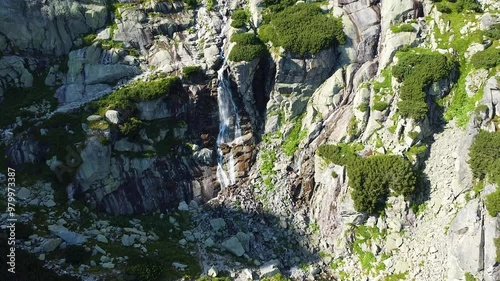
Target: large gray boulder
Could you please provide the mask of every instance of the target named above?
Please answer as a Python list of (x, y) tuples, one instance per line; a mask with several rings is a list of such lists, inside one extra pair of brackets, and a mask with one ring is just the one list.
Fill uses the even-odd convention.
[(483, 240), (484, 231), (482, 227), (482, 220), (479, 199), (473, 199), (466, 204), (464, 208), (459, 211), (456, 217), (452, 222), (448, 231), (450, 246), (448, 249), (449, 254), (448, 265), (448, 280), (461, 279), (464, 275), (466, 271), (476, 275), (483, 270), (484, 266), (483, 260), (484, 256), (484, 249)]
[(240, 241), (236, 236), (232, 236), (232, 237), (228, 239), (222, 243), (222, 247), (228, 251), (239, 257), (244, 256), (242, 255), (246, 252), (245, 251)]
[(48, 228), (49, 230), (52, 234), (57, 236), (64, 240), (67, 244), (72, 245), (79, 245), (85, 243), (88, 239), (84, 236), (72, 231), (69, 231), (66, 227), (58, 225), (50, 225)]

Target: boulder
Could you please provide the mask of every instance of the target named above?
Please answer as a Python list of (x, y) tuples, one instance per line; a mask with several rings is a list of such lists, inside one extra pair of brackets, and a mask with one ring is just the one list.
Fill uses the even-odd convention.
[(135, 241), (135, 236), (124, 234), (121, 239), (121, 241), (122, 245), (128, 247), (133, 245)]
[(218, 231), (226, 228), (226, 223), (224, 219), (222, 218), (218, 218), (210, 220), (210, 224), (212, 228), (214, 231)]
[(50, 239), (43, 243), (42, 248), (44, 252), (51, 252), (55, 250), (62, 243), (62, 239), (60, 238), (56, 238), (54, 239)]
[(57, 236), (64, 240), (68, 245), (80, 245), (86, 242), (87, 242), (87, 238), (75, 232), (71, 231), (69, 231), (66, 227), (58, 225), (50, 225), (48, 228), (49, 230), (52, 234)]
[(239, 240), (236, 236), (232, 236), (232, 237), (228, 239), (222, 243), (222, 247), (228, 251), (239, 257), (244, 256), (242, 255), (246, 252), (245, 251), (242, 245)]
[(259, 267), (260, 275), (261, 278), (267, 277), (271, 277), (279, 273), (280, 273), (280, 271), (278, 267), (280, 266), (280, 264), (279, 260), (272, 260), (263, 264), (263, 265)]
[(114, 110), (107, 110), (105, 114), (106, 120), (111, 123), (116, 124), (118, 124), (120, 121), (120, 113), (118, 111)]
[(17, 195), (18, 199), (23, 200), (24, 200), (30, 197), (31, 195), (31, 191), (28, 189), (24, 187), (22, 187), (18, 190)]

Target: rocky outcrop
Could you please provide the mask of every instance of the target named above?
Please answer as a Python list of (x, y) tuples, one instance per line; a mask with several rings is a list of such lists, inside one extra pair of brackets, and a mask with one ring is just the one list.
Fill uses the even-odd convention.
[(0, 24), (0, 33), (12, 46), (24, 51), (32, 52), (36, 51), (45, 54), (60, 56), (68, 53), (71, 48), (74, 44), (74, 40), (80, 36), (96, 30), (103, 27), (106, 23), (108, 12), (106, 8), (106, 2), (102, 0), (80, 1), (72, 1), (70, 2), (61, 0), (48, 2), (39, 0), (31, 1), (4, 0), (0, 2), (0, 16), (3, 20)]

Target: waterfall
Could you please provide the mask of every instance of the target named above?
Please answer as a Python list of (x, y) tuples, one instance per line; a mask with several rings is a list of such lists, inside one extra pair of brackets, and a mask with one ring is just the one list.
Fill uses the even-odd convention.
[(221, 146), (222, 144), (226, 144), (230, 145), (236, 143), (241, 136), (240, 119), (238, 114), (238, 110), (234, 101), (229, 79), (229, 69), (224, 54), (224, 47), (226, 43), (225, 35), (227, 28), (227, 18), (225, 14), (227, 10), (228, 1), (225, 1), (222, 9), (223, 27), (221, 30), (220, 38), (223, 39), (223, 44), (221, 50), (221, 56), (224, 61), (222, 66), (218, 72), (218, 97), (219, 119), (219, 132), (217, 140), (218, 157), (217, 178), (223, 188), (227, 186), (235, 183), (236, 174), (235, 169), (235, 160), (232, 154), (229, 152), (227, 170), (224, 169), (224, 158)]

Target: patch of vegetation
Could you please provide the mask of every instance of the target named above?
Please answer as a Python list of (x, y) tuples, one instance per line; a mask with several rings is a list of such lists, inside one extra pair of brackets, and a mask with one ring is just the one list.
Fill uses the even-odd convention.
[(3, 96), (3, 100), (0, 104), (0, 129), (15, 122), (17, 117), (22, 117), (20, 118), (29, 117), (33, 118), (41, 117), (43, 113), (35, 113), (28, 110), (28, 107), (43, 103), (44, 100), (47, 101), (50, 110), (54, 110), (57, 105), (57, 100), (54, 96), (55, 90), (45, 85), (43, 74), (38, 77), (34, 77), (32, 87), (26, 88), (10, 88), (6, 90)]
[(129, 265), (126, 270), (126, 274), (133, 276), (136, 280), (147, 281), (157, 281), (162, 274), (163, 270), (162, 265), (155, 261), (151, 259), (150, 260), (142, 262), (143, 263)]
[(323, 145), (318, 148), (318, 155), (324, 158), (327, 163), (333, 163), (339, 165), (346, 166), (352, 198), (354, 202), (354, 206), (357, 211), (368, 213), (375, 213), (384, 209), (386, 199), (390, 194), (399, 195), (410, 196), (415, 192), (417, 179), (415, 171), (412, 168), (410, 163), (400, 156), (392, 155), (379, 155), (363, 158), (356, 154), (356, 149), (347, 145)]
[(318, 148), (317, 152), (318, 156), (322, 157), (327, 163), (331, 163), (342, 166), (346, 166), (350, 163), (353, 162), (359, 158), (357, 152), (363, 149), (362, 145), (343, 144), (333, 145), (327, 144), (323, 144)]
[(361, 212), (374, 213), (384, 209), (386, 198), (393, 193), (393, 195), (403, 195), (407, 198), (415, 192), (416, 184), (416, 174), (413, 170), (410, 163), (399, 156), (391, 155), (378, 155), (357, 160), (347, 166), (347, 171), (349, 179), (349, 184), (352, 189), (351, 193), (354, 203), (355, 209)]
[(187, 7), (191, 9), (195, 9), (198, 4), (198, 1), (196, 0), (183, 0), (183, 1), (187, 6)]
[(383, 111), (387, 108), (389, 104), (387, 102), (383, 101), (381, 101), (374, 103), (374, 104), (372, 108), (377, 111)]
[(397, 104), (402, 116), (419, 120), (424, 119), (428, 112), (427, 97), (424, 88), (435, 82), (447, 77), (454, 67), (454, 63), (449, 57), (436, 52), (431, 52), (427, 50), (417, 49), (413, 51), (400, 52), (398, 56), (399, 57), (398, 64), (394, 66), (392, 70), (394, 76), (398, 81), (403, 83), (400, 89), (400, 95), (401, 101)]
[(311, 54), (315, 54), (322, 50), (345, 43), (345, 37), (341, 20), (325, 14), (317, 5), (303, 3), (294, 5), (290, 5), (289, 1), (266, 1), (266, 3), (271, 4), (268, 8), (270, 12), (265, 15), (264, 18), (267, 25), (263, 25), (259, 31), (259, 36), (265, 41), (271, 41), (274, 46), (280, 46), (289, 51), (302, 55)]
[(360, 261), (362, 269), (366, 271), (369, 271), (377, 266), (376, 262), (377, 260), (374, 254), (370, 251), (363, 251), (362, 245), (364, 244), (370, 247), (372, 242), (372, 240), (381, 238), (381, 237), (385, 236), (385, 232), (381, 232), (377, 227), (368, 227), (364, 225), (361, 225), (356, 227), (353, 231), (356, 238), (352, 244), (353, 251), (356, 253)]
[(490, 47), (484, 51), (474, 54), (471, 58), (471, 62), (473, 66), (477, 69), (482, 69), (480, 68), (488, 69), (493, 68), (498, 65), (500, 65), (500, 48)]
[(407, 272), (404, 273), (394, 274), (389, 275), (384, 278), (384, 281), (392, 281), (407, 280)]
[(465, 281), (477, 281), (477, 280), (474, 276), (474, 275), (469, 272), (466, 272), (465, 275)]
[(88, 34), (82, 37), (83, 44), (86, 46), (88, 46), (92, 45), (93, 41), (96, 39), (97, 35), (95, 33), (91, 33), (89, 34)]
[(484, 35), (494, 40), (500, 40), (500, 23), (496, 24), (494, 24), (491, 28), (491, 29), (484, 32)]
[(500, 237), (496, 237), (498, 238), (494, 238), (494, 244), (496, 248), (496, 262), (499, 263), (500, 263)]
[[(470, 149), (469, 154), (470, 158), (469, 163), (470, 167), (475, 178), (477, 178), (481, 180), (488, 176), (492, 179), (497, 178), (496, 175), (500, 174), (500, 132), (489, 132), (481, 130), (476, 137)], [(495, 183), (500, 185), (500, 181)]]
[(240, 8), (241, 9), (236, 9), (233, 13), (231, 17), (231, 26), (234, 28), (243, 28), (241, 27), (247, 26), (246, 25), (250, 18), (250, 16), (245, 10)]
[(358, 133), (358, 121), (356, 117), (354, 116), (353, 115), (349, 121), (347, 129), (347, 135), (351, 137), (353, 137), (357, 135)]
[(291, 280), (287, 278), (282, 275), (280, 274), (282, 273), (279, 273), (271, 277), (266, 277), (261, 280), (263, 281), (289, 281)]
[(358, 110), (362, 112), (366, 112), (367, 111), (369, 107), (368, 103), (364, 102), (365, 103), (361, 103), (357, 108)]
[(198, 75), (201, 75), (203, 72), (201, 66), (187, 66), (183, 68), (182, 71), (183, 76), (189, 79), (190, 79)]
[(67, 263), (69, 263), (73, 265), (79, 265), (88, 261), (92, 255), (91, 251), (87, 252), (84, 246), (76, 245), (70, 245), (65, 249), (64, 250), (64, 255)]
[(439, 12), (447, 14), (453, 13), (452, 12), (451, 8), (447, 5), (443, 3), (438, 3), (436, 6), (436, 8)]
[(119, 129), (122, 134), (123, 135), (132, 139), (138, 137), (138, 134), (141, 128), (142, 128), (144, 124), (145, 123), (140, 120), (134, 117), (132, 117), (129, 119), (124, 123), (120, 125), (119, 124)]
[(274, 187), (272, 182), (272, 178), (276, 173), (273, 168), (274, 168), (274, 164), (277, 158), (276, 156), (276, 152), (273, 150), (265, 150), (260, 153), (260, 154), (262, 161), (260, 168), (260, 172), (264, 183), (268, 189), (272, 189)]
[(302, 139), (306, 136), (307, 132), (305, 131), (301, 131), (302, 123), (302, 116), (301, 116), (299, 117), (298, 117), (295, 123), (293, 128), (285, 141), (284, 140), (283, 147), (284, 153), (289, 156), (293, 156), (298, 147), (298, 145)]
[[(427, 146), (425, 145), (417, 145), (410, 147), (410, 149), (404, 153), (408, 158), (411, 161), (415, 160), (414, 159), (424, 155), (427, 151)], [(410, 133), (412, 133), (411, 131)], [(412, 137), (411, 135), (410, 137)], [(414, 137), (413, 139), (415, 139)]]
[(377, 81), (373, 82), (373, 88), (375, 93), (391, 93), (392, 91), (392, 67), (388, 67), (381, 71), (381, 75), (384, 79), (381, 83)]
[(168, 77), (164, 78), (159, 78), (155, 80), (147, 82), (143, 81), (138, 81), (130, 84), (117, 90), (103, 98), (97, 101), (93, 102), (93, 106), (97, 107), (97, 108), (102, 115), (108, 109), (124, 110), (133, 108), (133, 103), (143, 101), (152, 100), (173, 94), (173, 93), (182, 91), (182, 83), (178, 77)]
[(231, 61), (237, 62), (244, 61), (252, 61), (252, 60), (263, 56), (267, 53), (267, 49), (263, 42), (253, 33), (236, 33), (231, 36), (230, 41), (237, 44), (232, 48), (230, 53), (228, 57)]
[(396, 26), (391, 26), (390, 28), (393, 33), (410, 32), (414, 32), (417, 30), (412, 26), (414, 25), (407, 23), (409, 24), (403, 24)]
[(485, 205), (488, 212), (492, 217), (495, 217), (500, 211), (500, 189), (496, 188), (498, 189), (491, 193), (486, 196)]
[(206, 8), (208, 11), (212, 11), (214, 7), (215, 3), (215, 0), (207, 0), (207, 3)]

